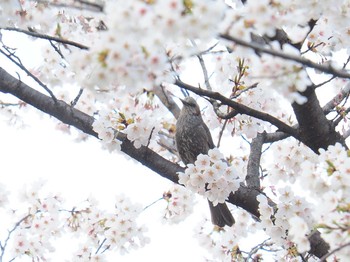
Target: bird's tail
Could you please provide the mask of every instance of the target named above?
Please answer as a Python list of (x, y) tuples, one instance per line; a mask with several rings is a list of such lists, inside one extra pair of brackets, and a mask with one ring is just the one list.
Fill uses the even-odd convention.
[(218, 203), (215, 207), (212, 202), (208, 201), (209, 203), (210, 210), (211, 214), (211, 219), (213, 224), (219, 226), (219, 227), (223, 227), (226, 225), (230, 227), (235, 223), (235, 221), (231, 213), (226, 204), (227, 203)]

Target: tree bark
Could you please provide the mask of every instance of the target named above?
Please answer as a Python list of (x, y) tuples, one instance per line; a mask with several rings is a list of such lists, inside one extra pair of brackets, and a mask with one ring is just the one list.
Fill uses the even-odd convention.
[(299, 139), (306, 145), (311, 148), (317, 155), (320, 148), (326, 149), (329, 145), (333, 145), (338, 142), (339, 142), (346, 147), (345, 141), (341, 135), (335, 131), (335, 127), (333, 126), (332, 121), (328, 120), (325, 115), (317, 97), (313, 86), (308, 86), (305, 92), (300, 93), (307, 98), (307, 102), (301, 105), (296, 103), (292, 104), (293, 109), (299, 124)]

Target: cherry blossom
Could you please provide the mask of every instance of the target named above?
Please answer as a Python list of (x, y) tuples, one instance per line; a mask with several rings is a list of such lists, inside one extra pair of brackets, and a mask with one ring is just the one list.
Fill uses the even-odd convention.
[(167, 207), (165, 211), (164, 217), (164, 221), (168, 223), (178, 223), (182, 221), (191, 214), (192, 214), (193, 208), (195, 204), (195, 196), (188, 190), (181, 186), (177, 185), (173, 185), (170, 189), (163, 194), (163, 199), (167, 201)]
[(218, 149), (214, 148), (209, 150), (207, 155), (200, 154), (194, 164), (195, 165), (189, 164), (184, 173), (179, 173), (179, 182), (192, 191), (205, 196), (215, 205), (219, 203), (224, 203), (229, 194), (236, 191), (239, 187), (239, 183), (241, 182), (240, 176), (236, 169), (227, 165), (228, 164), (221, 159), (222, 155)]

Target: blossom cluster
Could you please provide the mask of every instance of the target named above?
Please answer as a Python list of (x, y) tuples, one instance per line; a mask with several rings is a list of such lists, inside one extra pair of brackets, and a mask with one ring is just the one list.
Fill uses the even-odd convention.
[[(305, 98), (297, 92), (305, 89), (304, 83), (309, 81), (303, 69), (294, 63), (287, 63), (281, 59), (263, 55), (257, 59), (256, 54), (245, 51), (243, 52), (239, 49), (237, 52), (215, 55), (213, 61), (215, 68), (214, 74), (215, 85), (212, 86), (215, 90), (241, 104), (243, 104), (253, 109), (267, 113), (291, 125), (295, 124), (286, 101), (292, 102), (294, 101), (305, 102)], [(250, 116), (242, 114), (239, 114), (227, 123), (227, 129), (232, 130), (231, 133), (235, 135), (243, 135), (250, 139), (256, 137), (258, 133), (265, 131), (270, 132), (276, 129), (271, 124)], [(222, 106), (219, 110), (223, 113), (227, 113), (229, 109)], [(296, 52), (291, 48), (285, 47), (290, 52)], [(212, 117), (209, 123), (213, 122), (216, 118)], [(214, 115), (213, 111), (210, 115)]]
[[(247, 103), (255, 109), (264, 111), (270, 113), (276, 114), (276, 108), (280, 106), (279, 98), (283, 99), (284, 103), (289, 102), (296, 102), (300, 104), (306, 102), (305, 97), (298, 92), (303, 92), (310, 83), (309, 77), (303, 67), (295, 62), (264, 54), (257, 56), (256, 54), (238, 47), (234, 54), (229, 54), (223, 55), (218, 59), (214, 60), (216, 68), (215, 74), (219, 92), (225, 93), (225, 90), (231, 90), (233, 85), (232, 80), (236, 77), (237, 73), (235, 69), (238, 65), (238, 61), (244, 61), (244, 66), (250, 69), (245, 71), (240, 84), (237, 88), (244, 90), (257, 83), (259, 88), (255, 88), (235, 99), (240, 102)], [(300, 55), (298, 50), (289, 45), (285, 45), (281, 48), (278, 42), (271, 42), (270, 49), (285, 53), (297, 57)], [(251, 95), (255, 92), (257, 92), (258, 101), (255, 101), (256, 97)], [(272, 92), (274, 96), (270, 96)], [(275, 116), (280, 118), (280, 115)]]
[(109, 98), (115, 94), (110, 90), (117, 86), (127, 86), (129, 94), (133, 95), (145, 89), (151, 90), (163, 82), (173, 83), (172, 67), (170, 61), (173, 56), (185, 56), (198, 52), (188, 45), (188, 39), (197, 39), (208, 40), (215, 36), (226, 7), (223, 1), (196, 0), (186, 1), (167, 0), (163, 1), (129, 1), (119, 4), (111, 0), (100, 1), (95, 6), (102, 5), (104, 12), (91, 13), (76, 1), (58, 1), (54, 3), (43, 3), (26, 0), (20, 1), (7, 0), (0, 8), (1, 15), (0, 26), (5, 27), (9, 25), (25, 29), (30, 28), (34, 31), (75, 42), (89, 48), (88, 50), (57, 44), (54, 49), (49, 41), (41, 48), (43, 61), (47, 66), (40, 66), (35, 70), (35, 74), (50, 87), (72, 84), (78, 84), (80, 88), (87, 89)]
[(330, 244), (331, 250), (339, 249), (334, 256), (338, 259), (349, 257), (348, 248), (341, 248), (348, 240), (346, 229), (349, 224), (350, 181), (349, 176), (350, 159), (347, 150), (339, 143), (329, 146), (327, 150), (321, 149), (318, 156), (305, 147), (290, 139), (271, 147), (275, 159), (279, 159), (279, 163), (270, 163), (268, 182), (274, 185), (271, 189), (277, 203), (276, 206), (271, 207), (266, 197), (260, 196), (258, 200), (262, 223), (261, 225), (276, 243), (282, 246), (287, 246), (291, 243), (296, 245), (297, 251), (302, 253), (310, 250), (310, 244), (308, 238), (316, 227), (321, 233), (322, 237)]
[(223, 160), (224, 158), (220, 151), (216, 148), (215, 148), (208, 151), (208, 155), (201, 154), (197, 156), (197, 159), (194, 164), (188, 164), (185, 173), (179, 173), (179, 183), (185, 185), (189, 189), (194, 192), (206, 197), (209, 201), (213, 202), (214, 206), (220, 203), (224, 203), (231, 192), (235, 192), (239, 187), (241, 181), (242, 183), (242, 178), (235, 168), (232, 166), (228, 166), (227, 162)]
[(163, 194), (163, 199), (167, 201), (167, 206), (165, 210), (165, 213), (163, 217), (165, 222), (173, 224), (173, 223), (177, 223), (182, 221), (192, 213), (195, 200), (195, 196), (192, 192), (181, 186), (174, 184), (170, 189)]
[[(115, 211), (111, 213), (106, 213), (95, 208), (96, 201), (92, 199), (88, 201), (89, 206), (81, 210), (73, 211), (68, 219), (68, 228), (73, 232), (78, 231), (87, 235), (88, 238), (86, 242), (81, 244), (80, 247), (73, 255), (73, 261), (93, 261), (94, 253), (101, 256), (106, 250), (114, 251), (118, 251), (122, 254), (143, 246), (148, 243), (148, 239), (144, 234), (147, 229), (143, 226), (139, 226), (136, 219), (142, 210), (141, 206), (133, 204), (129, 199), (122, 195), (116, 198)], [(92, 249), (96, 249), (93, 253)]]
[[(163, 108), (159, 108), (159, 101), (154, 97), (150, 98), (142, 94), (133, 98), (129, 96), (129, 99), (119, 100), (115, 99), (104, 105), (102, 107), (95, 119), (93, 125), (94, 131), (97, 132), (105, 147), (112, 151), (120, 148), (120, 142), (117, 140), (118, 132), (122, 132), (127, 135), (128, 139), (133, 142), (135, 147), (138, 148), (148, 145), (153, 145), (157, 135), (162, 126), (157, 120), (161, 116)], [(133, 103), (133, 107), (129, 105)]]
[(221, 1), (214, 2), (210, 1), (179, 1), (168, 0), (164, 1), (129, 1), (119, 5), (112, 1), (107, 1), (105, 6), (106, 14), (95, 18), (96, 20), (87, 22), (95, 32), (94, 24), (101, 20), (106, 24), (108, 30), (96, 32), (96, 37), (87, 39), (91, 47), (89, 51), (75, 52), (68, 57), (68, 62), (71, 66), (71, 70), (76, 73), (76, 79), (83, 87), (99, 90), (108, 90), (111, 83), (118, 85), (124, 85), (128, 87), (128, 92), (134, 94), (143, 89), (152, 90), (153, 86), (166, 82), (173, 83), (173, 74), (169, 56), (180, 55), (172, 52), (180, 46), (182, 56), (193, 52), (187, 43), (187, 39), (208, 39), (214, 35), (223, 13), (225, 6)]
[(35, 261), (46, 261), (52, 257), (59, 249), (56, 245), (60, 240), (68, 235), (74, 237), (70, 240), (75, 244), (75, 239), (81, 241), (86, 241), (79, 244), (74, 251), (72, 261), (107, 261), (108, 256), (106, 251), (118, 251), (122, 254), (129, 251), (143, 246), (148, 243), (148, 239), (145, 235), (146, 228), (137, 222), (138, 215), (143, 210), (141, 206), (133, 203), (124, 196), (118, 196), (115, 201), (115, 209), (113, 213), (98, 209), (98, 205), (97, 201), (90, 197), (83, 203), (84, 207), (75, 207), (71, 209), (64, 208), (65, 202), (60, 196), (49, 193), (44, 193), (44, 182), (40, 181), (28, 186), (26, 184), (21, 192), (20, 199), (21, 203), (17, 205), (15, 210), (7, 205), (2, 206), (2, 210), (7, 210), (3, 213), (3, 225), (7, 224), (5, 213), (9, 216), (10, 224), (7, 235), (1, 236), (1, 257), (10, 260), (25, 258)]
[[(251, 1), (241, 4), (234, 0), (234, 7), (226, 12), (224, 21), (221, 25), (223, 32), (238, 38), (251, 42), (255, 40), (251, 35), (274, 37), (277, 29), (283, 29), (291, 43), (307, 43), (309, 50), (302, 49), (303, 53), (290, 44), (283, 45), (279, 42), (269, 42), (266, 48), (287, 54), (294, 57), (308, 56), (311, 52), (320, 62), (331, 61), (332, 66), (339, 68), (343, 65), (338, 63), (327, 54), (336, 50), (345, 49), (349, 53), (349, 37), (344, 37), (349, 13), (349, 3), (342, 0), (336, 8), (331, 1), (325, 1), (320, 6), (314, 1), (278, 1), (272, 5), (268, 0), (263, 1)], [(297, 63), (265, 54), (260, 54), (251, 49), (233, 46), (233, 56), (239, 55), (240, 59), (245, 59), (250, 69), (245, 80), (248, 84), (253, 80), (259, 82), (259, 87), (263, 88), (265, 93), (274, 92), (282, 99), (291, 102), (304, 103), (306, 98), (299, 94), (310, 84), (310, 79), (304, 68)], [(231, 64), (228, 71), (216, 71), (220, 76), (219, 87), (223, 81), (225, 86), (230, 83), (226, 81), (235, 69)], [(312, 28), (309, 23), (312, 18), (317, 22)], [(295, 15), (299, 17), (297, 26), (294, 19)], [(256, 42), (260, 45), (265, 41), (261, 39)]]
[[(238, 218), (233, 226), (218, 229), (207, 225), (212, 223), (205, 219), (199, 223), (194, 229), (196, 238), (200, 246), (204, 248), (208, 253), (208, 257), (212, 257), (212, 259), (208, 259), (205, 261), (239, 261), (243, 260), (242, 251), (245, 253), (250, 253), (241, 244), (245, 239), (249, 239), (250, 234), (256, 234), (258, 229), (257, 224), (246, 211), (240, 210), (236, 210), (233, 215)], [(261, 238), (256, 236), (255, 236), (255, 241)]]
[(13, 216), (11, 217), (13, 225), (12, 229), (14, 234), (10, 243), (3, 243), (9, 245), (8, 256), (15, 258), (28, 257), (33, 260), (46, 260), (50, 253), (54, 252), (55, 248), (53, 242), (61, 233), (62, 223), (59, 211), (64, 201), (57, 195), (50, 194), (42, 195), (40, 193), (44, 184), (43, 181), (39, 181), (30, 186), (24, 186), (21, 192), (20, 198), (22, 207), (13, 212)]
[(302, 144), (298, 144), (294, 139), (290, 138), (275, 144), (271, 145), (271, 152), (272, 154), (270, 159), (277, 159), (280, 161), (267, 161), (266, 167), (269, 175), (268, 179), (270, 184), (275, 185), (282, 181), (287, 182), (294, 184), (299, 177), (300, 173), (302, 169), (302, 163), (307, 160), (316, 161), (316, 155), (308, 148)]
[(268, 200), (265, 196), (260, 195), (257, 199), (259, 202), (259, 209), (261, 216), (261, 222), (257, 227), (264, 229), (271, 239), (276, 245), (287, 247), (293, 243), (297, 245), (297, 250), (302, 253), (310, 250), (310, 244), (307, 237), (311, 232), (314, 221), (311, 214), (312, 206), (304, 198), (294, 195), (292, 188), (287, 186), (278, 190), (278, 194), (279, 196), (277, 205), (273, 207), (270, 206)]
[[(223, 29), (227, 30), (233, 35), (235, 35), (243, 39), (250, 40), (251, 33), (273, 36), (275, 32), (275, 28), (284, 28), (288, 35), (293, 41), (298, 42), (303, 40), (308, 32), (308, 22), (312, 19), (319, 21), (311, 34), (312, 36), (312, 41), (334, 48), (333, 46), (349, 48), (344, 39), (342, 32), (344, 32), (346, 23), (349, 13), (349, 3), (346, 1), (340, 1), (336, 7), (331, 0), (322, 1), (322, 4), (318, 4), (314, 1), (304, 1), (300, 0), (288, 1), (278, 1), (273, 5), (267, 0), (261, 1), (250, 1), (244, 4), (240, 4), (235, 0), (235, 8), (232, 8), (226, 17), (226, 22), (222, 25)], [(298, 26), (295, 22), (295, 16), (298, 16)]]
[[(268, 89), (268, 87), (285, 99), (290, 103), (296, 102), (302, 104), (306, 102), (306, 98), (299, 93), (305, 91), (307, 86), (311, 84), (309, 77), (305, 70), (301, 66), (294, 62), (286, 62), (284, 59), (273, 57), (269, 55), (263, 55), (260, 61), (261, 65), (260, 67), (256, 67), (257, 71), (255, 71), (252, 77), (258, 76), (257, 77), (261, 76), (260, 83)], [(293, 47), (289, 45), (284, 45), (282, 49), (284, 53), (296, 56), (299, 56), (299, 51)], [(274, 42), (273, 47), (274, 49), (279, 50), (279, 48), (275, 46), (279, 44)]]
[(350, 178), (349, 174), (350, 166), (350, 159), (348, 151), (339, 143), (336, 144), (329, 146), (327, 150), (321, 149), (317, 161), (305, 161), (302, 165), (301, 177), (306, 188), (308, 188), (310, 196), (317, 204), (312, 214), (317, 223), (316, 225), (319, 229), (323, 238), (329, 243), (331, 250), (339, 248), (339, 252), (336, 252), (335, 257), (341, 259), (347, 259), (350, 255), (350, 249), (342, 246), (349, 241), (348, 229), (350, 224), (350, 211), (349, 207), (350, 201)]

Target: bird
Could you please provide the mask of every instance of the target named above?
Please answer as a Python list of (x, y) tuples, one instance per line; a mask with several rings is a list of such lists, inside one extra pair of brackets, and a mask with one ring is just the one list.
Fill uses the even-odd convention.
[[(199, 154), (207, 154), (209, 150), (215, 147), (210, 131), (206, 124), (204, 123), (199, 106), (193, 97), (188, 96), (184, 99), (180, 99), (183, 105), (176, 123), (175, 140), (176, 147), (180, 158), (185, 165), (195, 162)], [(218, 203), (215, 207), (212, 202), (208, 201), (211, 214), (211, 220), (213, 224), (220, 227), (224, 227), (226, 225), (230, 227), (235, 223), (235, 221), (230, 211), (225, 203)]]

